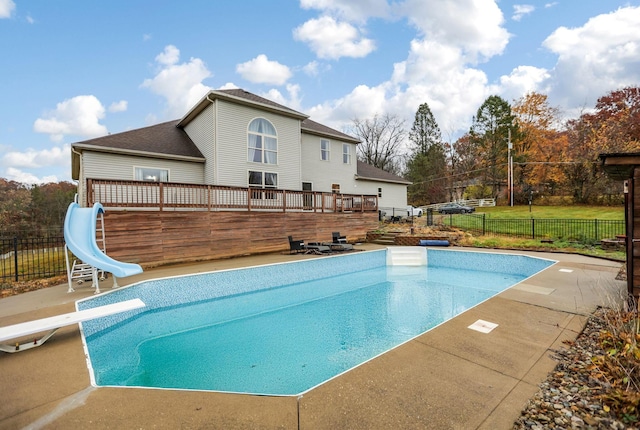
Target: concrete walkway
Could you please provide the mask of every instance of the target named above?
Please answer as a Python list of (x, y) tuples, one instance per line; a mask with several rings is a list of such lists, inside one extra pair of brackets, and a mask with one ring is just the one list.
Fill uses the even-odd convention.
[[(14, 354), (0, 353), (0, 429), (70, 429), (81, 428), (106, 429), (388, 429), (511, 429), (524, 405), (555, 365), (549, 350), (562, 348), (564, 340), (575, 339), (584, 326), (586, 316), (599, 305), (619, 305), (627, 283), (614, 280), (622, 263), (566, 254), (514, 252), (558, 260), (558, 264), (405, 344), (314, 389), (300, 397), (274, 397), (187, 391), (91, 387), (78, 326), (63, 328), (41, 347)], [(75, 301), (93, 294), (88, 284), (67, 295), (66, 284), (0, 300), (0, 327), (16, 323), (73, 311)], [(118, 282), (122, 286), (145, 279), (302, 259), (313, 256), (269, 254), (196, 264), (157, 268)], [(487, 334), (466, 328), (480, 319), (499, 325)], [(109, 279), (100, 285), (105, 292), (112, 286)], [(358, 249), (377, 249), (375, 245), (364, 244)]]

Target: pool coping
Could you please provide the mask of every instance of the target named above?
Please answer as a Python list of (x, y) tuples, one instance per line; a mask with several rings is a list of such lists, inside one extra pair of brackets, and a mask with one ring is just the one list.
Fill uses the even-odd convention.
[[(587, 314), (600, 305), (606, 305), (626, 284), (615, 279), (621, 263), (574, 255), (509, 251), (518, 254), (542, 256), (559, 261), (556, 265), (530, 278), (522, 288), (508, 290), (417, 338), (299, 397), (290, 398), (168, 390), (94, 388), (90, 386), (79, 329), (73, 326), (62, 330), (43, 347), (17, 354), (3, 354), (0, 358), (0, 379), (3, 387), (12, 387), (0, 409), (0, 428), (65, 428), (90, 426), (97, 428), (129, 427), (294, 428), (511, 428), (525, 403), (555, 364), (549, 355), (553, 349), (562, 348), (562, 341), (574, 339), (583, 327)], [(75, 300), (92, 294), (83, 287), (77, 293), (66, 295), (66, 284), (0, 300), (0, 325), (6, 325), (72, 310)], [(149, 277), (185, 270), (199, 271), (276, 260), (283, 261), (314, 257), (273, 255), (153, 270), (142, 275)], [(498, 328), (487, 335), (466, 328), (478, 319), (499, 323)], [(366, 244), (367, 249), (381, 248)]]

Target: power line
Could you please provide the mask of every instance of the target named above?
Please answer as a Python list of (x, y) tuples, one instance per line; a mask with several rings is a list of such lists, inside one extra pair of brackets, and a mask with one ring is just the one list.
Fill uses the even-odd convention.
[[(501, 163), (493, 166), (476, 169), (464, 172), (426, 180), (418, 182), (413, 182), (414, 185), (418, 184), (422, 184), (430, 182), (452, 178), (459, 176), (468, 175), (472, 173), (477, 172), (488, 170), (497, 167), (501, 167), (506, 165), (509, 163)], [(533, 162), (513, 162), (513, 164), (522, 165), (527, 165), (531, 164), (535, 165), (568, 164), (583, 164), (585, 163), (596, 164), (600, 163), (596, 161), (591, 162), (587, 161), (567, 161), (551, 162), (535, 161)]]

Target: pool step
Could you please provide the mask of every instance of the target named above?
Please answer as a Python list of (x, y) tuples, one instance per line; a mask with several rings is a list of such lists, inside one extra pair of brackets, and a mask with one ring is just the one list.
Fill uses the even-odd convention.
[(427, 250), (423, 247), (405, 246), (387, 247), (387, 265), (396, 266), (416, 266), (427, 265)]

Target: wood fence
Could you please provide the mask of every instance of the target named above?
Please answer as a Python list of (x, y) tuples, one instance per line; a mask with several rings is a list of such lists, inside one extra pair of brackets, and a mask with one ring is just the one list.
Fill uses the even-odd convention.
[(377, 212), (325, 213), (303, 212), (269, 212), (227, 211), (216, 212), (202, 211), (112, 211), (106, 210), (104, 219), (107, 254), (116, 260), (139, 263), (145, 268), (170, 263), (199, 261), (270, 252), (285, 252), (289, 250), (288, 236), (307, 241), (331, 242), (333, 231), (339, 231), (351, 241), (365, 241), (367, 231), (375, 229), (378, 224)]

